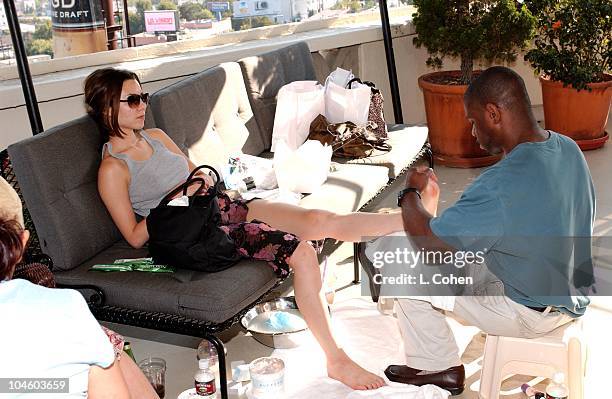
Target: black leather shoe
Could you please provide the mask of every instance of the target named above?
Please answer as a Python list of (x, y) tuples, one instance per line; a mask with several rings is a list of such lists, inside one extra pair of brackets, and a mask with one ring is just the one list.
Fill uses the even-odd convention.
[(458, 395), (462, 393), (465, 387), (465, 370), (463, 365), (455, 366), (439, 372), (421, 375), (417, 374), (423, 370), (416, 369), (403, 365), (391, 365), (385, 370), (385, 374), (390, 381), (419, 386), (430, 384), (435, 385), (448, 391), (453, 395)]
[(380, 274), (369, 259), (367, 257), (365, 253), (366, 243), (360, 241), (357, 248), (357, 254), (359, 262), (366, 273), (368, 275), (370, 292), (373, 302), (378, 302), (379, 297), (380, 293), (380, 284), (376, 284), (374, 281), (374, 275)]

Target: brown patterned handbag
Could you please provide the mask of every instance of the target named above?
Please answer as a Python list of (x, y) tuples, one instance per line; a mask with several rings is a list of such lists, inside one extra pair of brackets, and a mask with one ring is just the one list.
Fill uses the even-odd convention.
[(319, 115), (311, 124), (308, 139), (318, 141), (325, 145), (331, 145), (334, 156), (346, 158), (362, 158), (371, 156), (375, 149), (385, 152), (391, 151), (391, 146), (386, 143), (382, 140), (378, 139), (370, 128), (370, 124), (366, 127), (360, 127), (351, 122), (347, 122), (332, 124), (328, 123), (327, 119), (323, 115)]
[(362, 81), (358, 78), (354, 78), (348, 82), (347, 87), (350, 88), (353, 82), (357, 82), (369, 86), (371, 89), (370, 105), (368, 115), (368, 123), (371, 129), (379, 140), (386, 140), (388, 137), (388, 131), (384, 116), (384, 112), (383, 108), (384, 104), (384, 99), (381, 92), (372, 81)]

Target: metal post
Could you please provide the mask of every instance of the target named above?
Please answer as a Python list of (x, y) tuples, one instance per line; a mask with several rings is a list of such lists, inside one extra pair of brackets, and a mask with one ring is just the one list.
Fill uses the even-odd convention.
[(227, 375), (226, 368), (226, 363), (225, 348), (223, 343), (220, 339), (215, 336), (211, 334), (204, 334), (204, 338), (211, 342), (215, 348), (217, 352), (219, 368), (220, 376), (220, 391), (222, 399), (228, 399)]
[(107, 45), (109, 50), (113, 50), (118, 48), (117, 33), (113, 28), (115, 27), (114, 14), (114, 7), (113, 0), (104, 0), (100, 2), (102, 8), (107, 30)]
[(360, 282), (360, 264), (358, 255), (359, 253), (359, 248), (358, 243), (354, 243), (353, 249), (354, 261), (354, 278), (352, 283), (355, 284), (359, 284)]
[(386, 0), (379, 0), (379, 5), (384, 42), (389, 80), (393, 106), (395, 123), (399, 124), (403, 124), (403, 118), (400, 95), (393, 48), (391, 30), (390, 28), (389, 17)]
[(129, 16), (127, 0), (123, 0), (123, 23), (125, 27), (126, 36), (127, 36), (128, 47), (132, 47), (130, 38), (131, 36), (131, 32), (129, 22)]
[(44, 131), (40, 115), (34, 87), (32, 81), (27, 56), (22, 38), (14, 2), (13, 0), (3, 0), (5, 10), (13, 45), (13, 50), (17, 64), (25, 102), (33, 136)]

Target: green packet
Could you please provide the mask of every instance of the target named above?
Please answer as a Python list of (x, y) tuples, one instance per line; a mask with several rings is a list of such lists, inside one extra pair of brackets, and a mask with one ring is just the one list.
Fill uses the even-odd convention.
[(132, 268), (133, 271), (151, 272), (160, 273), (171, 273), (175, 272), (175, 268), (167, 265), (154, 265), (156, 264), (146, 265), (142, 264), (140, 265), (134, 265)]
[(138, 265), (142, 264), (147, 265), (152, 265), (153, 263), (153, 259), (149, 257), (150, 258), (142, 258), (122, 259), (118, 259), (113, 262), (113, 264), (128, 265)]
[(136, 258), (132, 259), (120, 259), (116, 260), (111, 264), (97, 264), (92, 266), (89, 270), (96, 271), (103, 271), (107, 272), (118, 271), (136, 271), (158, 273), (171, 273), (175, 272), (175, 268), (165, 265), (158, 265), (154, 264), (152, 258)]

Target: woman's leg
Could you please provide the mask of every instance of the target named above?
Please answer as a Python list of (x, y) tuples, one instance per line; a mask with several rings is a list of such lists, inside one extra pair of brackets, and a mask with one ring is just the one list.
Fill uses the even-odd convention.
[(286, 204), (269, 202), (261, 200), (255, 200), (248, 204), (247, 220), (261, 220), (276, 229), (292, 233), (304, 240), (315, 240), (330, 238), (348, 242), (356, 242), (363, 241), (364, 237), (376, 237), (403, 230), (403, 224), (401, 213), (397, 212), (388, 214), (355, 212), (347, 214), (342, 214), (316, 209), (307, 209), (292, 205)]
[(234, 241), (241, 255), (250, 258), (268, 262), (279, 277), (286, 276), (291, 268), (294, 272), (294, 283), (295, 295), (298, 306), (311, 331), (324, 351), (327, 361), (327, 370), (330, 377), (342, 382), (354, 389), (374, 389), (383, 385), (384, 381), (379, 377), (363, 369), (354, 362), (344, 353), (335, 340), (332, 333), (326, 303), (321, 292), (321, 276), (316, 253), (313, 247), (307, 241), (302, 241), (295, 235), (275, 229), (262, 222), (256, 221), (248, 223), (239, 223), (222, 226)]
[(321, 277), (315, 250), (309, 243), (302, 241), (295, 250), (288, 262), (294, 273), (294, 285), (295, 295), (298, 306), (310, 329), (325, 353), (327, 361), (327, 370), (328, 376), (345, 384), (352, 388), (361, 390), (378, 388), (384, 385), (384, 379), (364, 369), (350, 359), (337, 343), (332, 333), (326, 302), (321, 291)]

